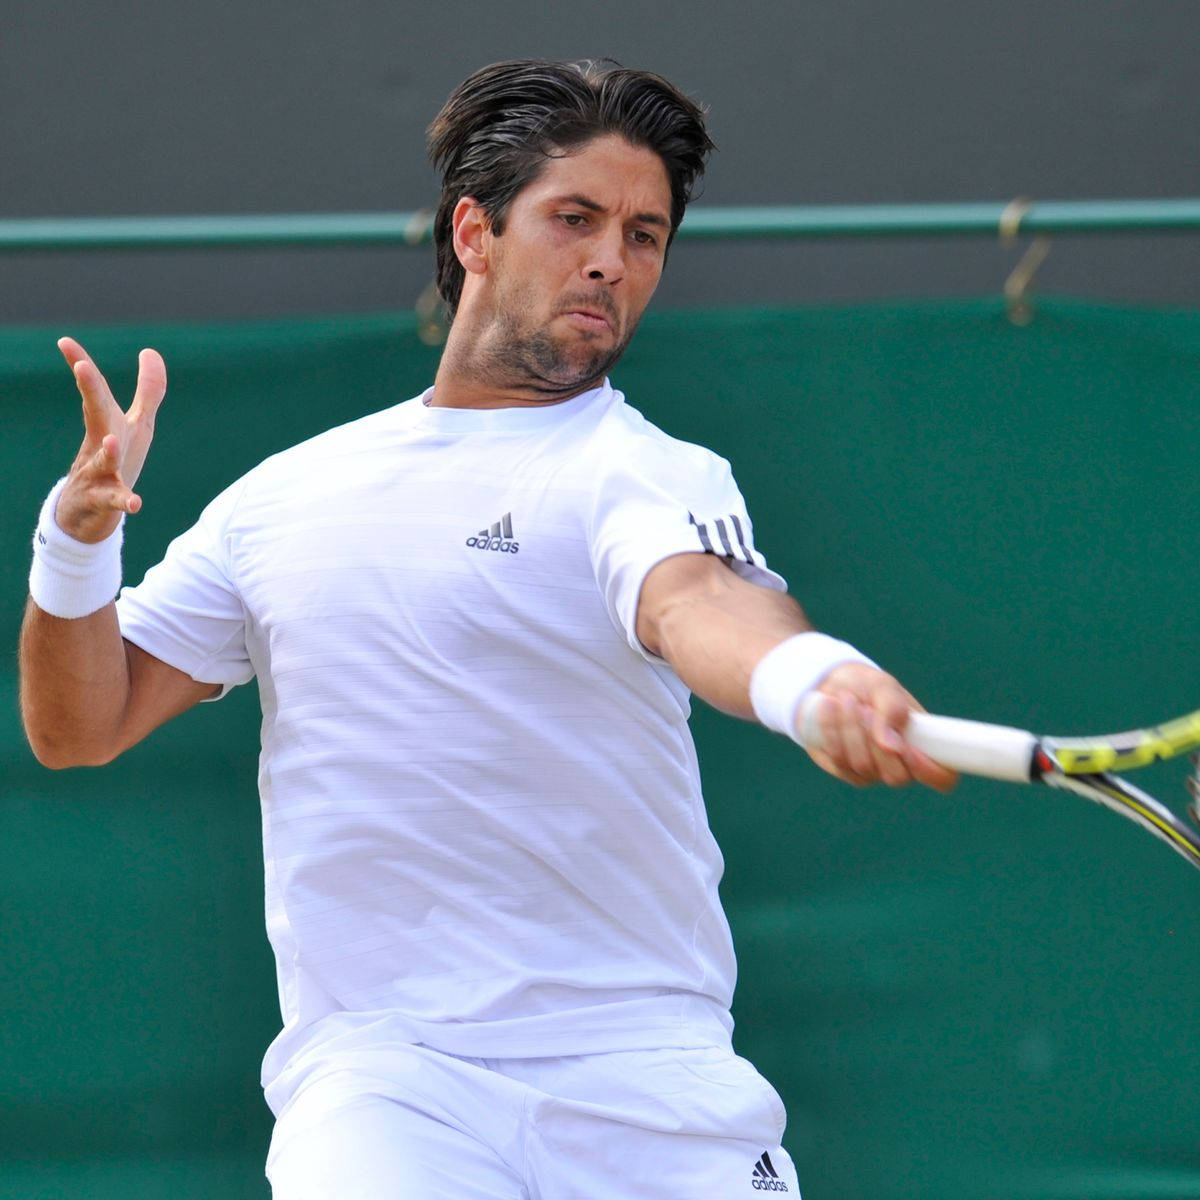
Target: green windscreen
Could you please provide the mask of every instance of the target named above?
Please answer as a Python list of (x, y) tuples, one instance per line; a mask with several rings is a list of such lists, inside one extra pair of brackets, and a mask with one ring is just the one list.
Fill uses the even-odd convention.
[[(776, 1085), (789, 1107), (788, 1145), (807, 1200), (1181, 1200), (1200, 1196), (1200, 1061), (1194, 1007), (1200, 976), (1200, 876), (1136, 826), (1068, 794), (965, 779), (955, 793), (853, 789), (826, 778), (788, 741), (697, 706), (694, 722), (711, 819), (728, 861), (723, 893), (740, 954), (736, 1044)], [(1067, 735), (1141, 726), (1200, 706), (1196, 449), (1200, 404), (1200, 313), (1125, 309), (1045, 300), (1028, 328), (1011, 327), (999, 302), (912, 303), (832, 309), (651, 314), (613, 380), (656, 424), (729, 457), (755, 523), (756, 540), (817, 625), (850, 640), (899, 677), (930, 709)], [(50, 773), (35, 763), (20, 732), (13, 651), (0, 672), (0, 1198), (266, 1198), (262, 1169), (271, 1122), (257, 1085), (258, 1061), (278, 1025), (273, 967), (263, 928), (256, 766), (258, 717), (254, 686), (188, 713), (108, 768)], [(171, 384), (126, 540), (126, 579), (136, 580), (217, 490), (267, 454), (329, 426), (410, 397), (430, 382), (438, 354), (420, 343), (409, 314), (232, 325), (73, 329), (127, 398), (140, 345), (165, 353)], [(7, 646), (15, 647), (36, 509), (79, 445), (78, 399), (49, 329), (0, 329), (0, 400), (7, 443), (0, 616)], [(1185, 763), (1140, 771), (1138, 781), (1181, 810)]]

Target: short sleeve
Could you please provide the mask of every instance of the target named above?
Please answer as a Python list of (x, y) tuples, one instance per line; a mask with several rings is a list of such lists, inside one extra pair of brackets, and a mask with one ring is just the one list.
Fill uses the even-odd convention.
[(680, 553), (704, 553), (724, 558), (735, 572), (753, 583), (777, 590), (786, 590), (786, 582), (768, 567), (764, 556), (754, 547), (752, 523), (727, 461), (701, 447), (663, 437), (659, 440), (642, 439), (642, 444), (621, 455), (621, 464), (605, 472), (596, 494), (590, 542), (593, 566), (609, 615), (636, 651), (652, 659), (636, 636), (637, 609), (642, 585), (648, 572), (661, 560)]
[(210, 503), (190, 529), (172, 541), (162, 561), (148, 571), (141, 585), (124, 588), (117, 600), (118, 618), (123, 638), (200, 682), (231, 686), (247, 682), (255, 675), (246, 646), (244, 608), (228, 566), (227, 527), (242, 487), (241, 482), (226, 490)]

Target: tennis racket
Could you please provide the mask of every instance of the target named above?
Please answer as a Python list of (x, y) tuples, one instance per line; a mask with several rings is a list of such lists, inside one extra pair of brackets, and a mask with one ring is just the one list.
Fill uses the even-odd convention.
[[(1114, 773), (1141, 767), (1200, 748), (1200, 714), (1199, 710), (1156, 726), (1119, 733), (1085, 738), (1042, 737), (1016, 728), (918, 712), (911, 713), (905, 736), (909, 743), (943, 765), (958, 772), (1013, 782), (1040, 783), (1074, 792), (1132, 820), (1163, 841), (1195, 867), (1200, 868), (1200, 834), (1161, 803)], [(801, 704), (798, 723), (805, 746), (821, 749), (820, 711), (829, 698), (818, 692), (810, 692)], [(1195, 774), (1187, 782), (1193, 796), (1188, 815), (1200, 826), (1200, 785)]]

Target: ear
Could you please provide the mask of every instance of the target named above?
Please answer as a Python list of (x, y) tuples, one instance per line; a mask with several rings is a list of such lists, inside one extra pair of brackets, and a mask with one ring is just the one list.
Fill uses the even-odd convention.
[(473, 197), (468, 196), (460, 199), (456, 205), (452, 217), (453, 243), (456, 256), (466, 272), (474, 274), (483, 274), (486, 270), (486, 249), (491, 223), (483, 209)]

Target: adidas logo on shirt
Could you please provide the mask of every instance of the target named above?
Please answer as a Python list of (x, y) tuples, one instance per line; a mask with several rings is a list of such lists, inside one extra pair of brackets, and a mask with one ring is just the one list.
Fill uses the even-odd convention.
[(476, 549), (510, 553), (519, 553), (519, 543), (515, 541), (511, 517), (511, 513), (506, 513), (499, 521), (491, 525), (490, 529), (482, 529), (477, 534), (466, 539), (466, 546)]
[(789, 1188), (785, 1182), (779, 1178), (772, 1164), (768, 1153), (764, 1151), (754, 1168), (752, 1174), (752, 1188), (759, 1191), (782, 1192), (788, 1192)]

